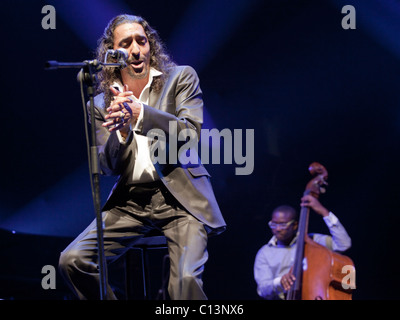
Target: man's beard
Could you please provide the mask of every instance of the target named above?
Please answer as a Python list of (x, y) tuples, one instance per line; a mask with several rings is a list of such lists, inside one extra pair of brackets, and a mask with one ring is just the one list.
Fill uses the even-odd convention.
[(144, 64), (143, 67), (144, 68), (137, 69), (135, 70), (132, 66), (132, 64), (127, 61), (128, 63), (128, 65), (126, 69), (130, 77), (131, 77), (134, 79), (142, 79), (148, 76), (149, 70), (150, 69), (148, 65)]

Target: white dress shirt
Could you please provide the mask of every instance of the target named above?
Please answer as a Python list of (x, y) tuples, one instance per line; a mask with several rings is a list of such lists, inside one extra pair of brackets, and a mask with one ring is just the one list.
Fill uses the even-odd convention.
[[(149, 80), (138, 98), (133, 95), (128, 98), (130, 98), (142, 105), (141, 111), (134, 127), (131, 127), (133, 137), (136, 141), (137, 148), (136, 149), (135, 159), (136, 159), (131, 183), (142, 183), (151, 182), (159, 179), (158, 175), (156, 171), (150, 156), (150, 139), (146, 136), (135, 133), (137, 129), (143, 120), (143, 104), (148, 105), (149, 101), (150, 87), (154, 77), (161, 75), (163, 73), (153, 68), (150, 68), (149, 76)], [(121, 144), (126, 144), (125, 140), (117, 129), (117, 135)], [(112, 85), (118, 88), (122, 93), (123, 89), (123, 85), (120, 82), (116, 82)]]

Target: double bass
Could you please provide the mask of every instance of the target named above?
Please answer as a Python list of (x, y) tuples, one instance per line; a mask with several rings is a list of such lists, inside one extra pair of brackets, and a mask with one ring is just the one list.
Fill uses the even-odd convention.
[[(352, 292), (356, 285), (343, 285), (343, 280), (346, 275), (343, 270), (354, 270), (354, 264), (351, 258), (333, 251), (315, 242), (309, 237), (308, 233), (309, 207), (302, 207), (300, 213), (298, 231), (298, 238), (293, 269), (293, 273), (295, 280), (292, 286), (287, 293), (286, 300), (352, 300)], [(328, 173), (324, 166), (314, 161), (308, 168), (311, 174), (314, 178), (309, 181), (304, 192), (304, 196), (309, 194), (317, 198), (319, 197), (320, 193), (325, 193), (327, 184)]]

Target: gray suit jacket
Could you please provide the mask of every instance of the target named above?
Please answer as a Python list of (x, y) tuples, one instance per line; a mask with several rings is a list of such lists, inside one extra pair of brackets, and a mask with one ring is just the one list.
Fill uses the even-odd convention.
[[(199, 138), (201, 126), (203, 122), (203, 107), (202, 92), (199, 85), (199, 79), (194, 69), (188, 66), (177, 66), (172, 69), (162, 89), (156, 92), (150, 91), (149, 105), (144, 105), (143, 124), (138, 134), (146, 135), (152, 129), (161, 129), (168, 137), (169, 131), (169, 122), (172, 121), (176, 124), (178, 135), (181, 130), (188, 128), (196, 130)], [(214, 195), (210, 180), (210, 175), (200, 162), (192, 164), (182, 165), (178, 160), (178, 164), (155, 164), (155, 168), (161, 180), (169, 191), (186, 209), (190, 213), (205, 224), (208, 232), (212, 234), (219, 234), (225, 230), (226, 225)], [(130, 133), (126, 144), (121, 144), (115, 132), (111, 133), (100, 125), (105, 121), (106, 112), (104, 106), (103, 93), (94, 98), (97, 139), (97, 144), (99, 148), (99, 160), (102, 173), (106, 175), (115, 175), (119, 176), (104, 206), (103, 211), (112, 208), (121, 190), (129, 181), (135, 165), (135, 152), (136, 144)]]

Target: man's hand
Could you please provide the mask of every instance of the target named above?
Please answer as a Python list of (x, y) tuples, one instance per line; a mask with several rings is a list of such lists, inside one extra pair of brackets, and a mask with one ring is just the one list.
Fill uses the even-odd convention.
[(125, 84), (123, 93), (110, 86), (110, 91), (114, 94), (114, 98), (111, 104), (107, 109), (108, 113), (105, 118), (110, 121), (103, 122), (102, 126), (109, 128), (110, 133), (111, 132), (116, 130), (120, 130), (121, 135), (126, 138), (130, 130), (130, 126), (135, 124), (140, 113), (142, 106), (138, 103), (129, 98), (129, 96), (133, 95), (133, 92), (128, 90), (128, 86)]
[(294, 283), (294, 282), (296, 279), (292, 272), (293, 272), (293, 267), (292, 267), (289, 272), (283, 275), (281, 279), (281, 284), (285, 291), (288, 291)]
[(301, 204), (299, 204), (303, 207), (307, 207), (311, 208), (317, 213), (323, 216), (327, 216), (329, 215), (329, 211), (318, 201), (318, 199), (310, 195), (306, 195), (301, 198)]

